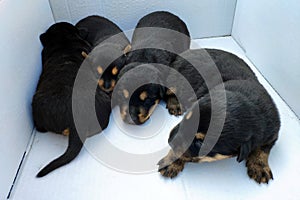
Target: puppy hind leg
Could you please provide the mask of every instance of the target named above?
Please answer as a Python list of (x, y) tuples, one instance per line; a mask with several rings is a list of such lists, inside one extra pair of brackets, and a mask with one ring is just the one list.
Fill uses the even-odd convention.
[(247, 159), (246, 164), (248, 176), (252, 179), (253, 179), (258, 183), (268, 183), (270, 179), (273, 179), (273, 175), (268, 163), (268, 160), (271, 148), (272, 148), (273, 144), (269, 145), (268, 145), (260, 147), (251, 152), (248, 158)]

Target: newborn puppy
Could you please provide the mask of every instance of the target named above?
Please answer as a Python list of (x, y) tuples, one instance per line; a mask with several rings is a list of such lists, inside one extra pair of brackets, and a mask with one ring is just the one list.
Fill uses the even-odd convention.
[[(111, 94), (116, 82), (117, 77), (119, 72), (125, 64), (126, 59), (125, 55), (129, 52), (131, 47), (128, 39), (121, 29), (117, 25), (111, 21), (103, 17), (94, 15), (93, 16), (89, 16), (79, 21), (76, 26), (80, 31), (86, 33), (84, 39), (90, 43), (94, 49), (94, 55), (90, 61), (90, 63), (93, 67), (93, 70), (101, 76), (99, 82), (99, 87), (107, 93)], [(107, 63), (107, 67), (100, 64), (103, 63), (102, 59), (111, 59), (111, 63)], [(83, 55), (86, 59), (89, 52), (83, 52)]]
[[(217, 99), (216, 112), (212, 114), (211, 96), (207, 94), (200, 98), (187, 113), (181, 123), (176, 126), (170, 133), (169, 142), (172, 149), (167, 156), (159, 162), (159, 171), (164, 176), (173, 178), (181, 171), (183, 170), (185, 162), (210, 162), (236, 156), (239, 163), (245, 159), (249, 177), (260, 183), (266, 183), (274, 177), (268, 164), (268, 158), (270, 151), (278, 137), (280, 122), (278, 112), (274, 103), (264, 88), (255, 80), (232, 80), (224, 83), (227, 102), (221, 102), (219, 97), (223, 93), (219, 87), (214, 88), (211, 92), (216, 95)], [(219, 116), (224, 112), (226, 113), (225, 122), (220, 137), (213, 136), (211, 132), (206, 136), (209, 125), (220, 123)], [(198, 128), (197, 132), (191, 132), (192, 126), (196, 123), (197, 115), (196, 107), (199, 107), (200, 113), (200, 120), (198, 120)], [(181, 142), (185, 141), (188, 134), (193, 139), (188, 148), (182, 148)], [(200, 154), (200, 150), (203, 144), (203, 148), (211, 145), (213, 149), (206, 155)], [(211, 141), (211, 137), (216, 137), (217, 141), (215, 145)], [(226, 107), (221, 106), (225, 103)]]
[[(65, 22), (61, 22), (53, 25), (44, 33), (40, 35), (40, 41), (44, 47), (42, 51), (43, 68), (36, 91), (33, 97), (32, 104), (33, 119), (37, 130), (41, 132), (49, 131), (56, 133), (61, 133), (69, 136), (68, 146), (64, 154), (51, 162), (38, 173), (36, 177), (41, 177), (46, 175), (57, 168), (71, 162), (79, 153), (87, 136), (95, 133), (86, 132), (85, 135), (80, 137), (76, 129), (73, 117), (72, 102), (72, 98), (73, 86), (79, 69), (84, 59), (81, 54), (82, 51), (89, 52), (91, 47), (86, 41), (82, 39), (77, 28), (70, 24)], [(109, 96), (102, 91), (88, 91), (84, 90), (85, 94), (90, 92), (95, 98), (95, 108), (98, 121), (103, 129), (107, 127), (111, 110), (110, 100)], [(90, 131), (90, 126), (85, 128)], [(96, 79), (94, 84), (97, 84)]]
[(121, 71), (119, 75), (118, 85), (117, 86), (114, 93), (116, 96), (112, 98), (116, 100), (114, 106), (117, 105), (120, 107), (121, 116), (124, 122), (131, 124), (142, 124), (148, 120), (150, 116), (153, 112), (155, 108), (163, 97), (165, 91), (162, 85), (161, 76), (159, 66), (155, 66), (152, 64), (146, 64), (132, 63), (125, 66)]
[[(160, 63), (168, 66), (176, 57), (176, 53), (180, 53), (190, 48), (190, 35), (186, 25), (180, 18), (171, 13), (164, 11), (158, 11), (149, 14), (140, 19), (138, 23), (135, 28), (132, 39), (132, 51), (128, 55), (127, 63), (137, 62), (150, 63)], [(172, 54), (170, 51), (176, 52)]]
[[(165, 100), (170, 114), (177, 115), (181, 115), (188, 108), (192, 105), (191, 94), (195, 92), (196, 98), (198, 99), (208, 92), (208, 87), (204, 79), (205, 75), (210, 83), (210, 87), (213, 87), (223, 82), (230, 80), (239, 80), (256, 79), (255, 75), (246, 63), (241, 59), (235, 55), (225, 51), (214, 49), (199, 49), (195, 50), (189, 50), (177, 56), (176, 60), (171, 65), (171, 67), (181, 74), (179, 76), (174, 73), (170, 72), (167, 79), (167, 84), (171, 87), (166, 91)], [(193, 91), (189, 90), (188, 89), (185, 81), (190, 84)], [(179, 103), (176, 96), (181, 97), (181, 102)], [(217, 78), (219, 74), (222, 78)]]

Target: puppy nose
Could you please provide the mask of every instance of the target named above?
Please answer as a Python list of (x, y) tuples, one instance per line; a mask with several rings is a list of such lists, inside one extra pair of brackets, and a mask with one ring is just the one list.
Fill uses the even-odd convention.
[(111, 84), (110, 81), (105, 81), (104, 84), (104, 88), (106, 89), (110, 89), (111, 88)]

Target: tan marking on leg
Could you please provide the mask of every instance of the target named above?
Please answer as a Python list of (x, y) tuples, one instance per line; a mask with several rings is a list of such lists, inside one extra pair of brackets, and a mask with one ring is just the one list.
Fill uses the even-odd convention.
[(70, 129), (68, 128), (66, 129), (61, 133), (65, 136), (69, 136), (70, 132)]
[(103, 72), (103, 68), (100, 66), (97, 67), (97, 72), (101, 75)]
[(251, 153), (247, 159), (246, 164), (247, 168), (248, 176), (253, 179), (258, 183), (268, 183), (270, 179), (273, 179), (273, 175), (268, 163), (269, 151), (268, 153), (263, 151), (259, 148), (251, 152)]
[(124, 56), (125, 55), (129, 52), (130, 52), (130, 51), (132, 47), (130, 44), (128, 44), (123, 51)]
[(112, 70), (112, 74), (115, 75), (117, 75), (118, 71), (118, 67), (116, 65)]
[(201, 133), (196, 133), (195, 136), (195, 138), (200, 140), (204, 140), (205, 136), (205, 134), (200, 132)]
[(187, 113), (185, 118), (187, 119), (185, 120), (189, 120), (193, 114), (193, 112), (191, 111)]
[(139, 96), (140, 100), (144, 101), (147, 97), (147, 95), (148, 95), (146, 91), (143, 91)]
[(126, 118), (127, 112), (128, 107), (127, 106), (123, 106), (122, 105), (120, 114), (122, 119), (123, 120)]
[(84, 58), (88, 58), (88, 54), (85, 52), (83, 50), (81, 54)]
[(206, 156), (202, 157), (197, 157), (193, 158), (193, 162), (199, 162), (197, 163), (208, 162), (213, 162), (225, 159), (230, 158), (233, 156), (231, 155), (227, 155), (217, 154), (213, 157)]
[(126, 99), (129, 98), (129, 94), (128, 90), (124, 89), (123, 92), (123, 94)]

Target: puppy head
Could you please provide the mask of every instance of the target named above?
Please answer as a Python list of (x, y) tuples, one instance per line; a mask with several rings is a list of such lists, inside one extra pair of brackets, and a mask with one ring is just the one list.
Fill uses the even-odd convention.
[(116, 84), (118, 76), (119, 73), (124, 66), (125, 64), (126, 58), (120, 45), (111, 43), (107, 43), (96, 46), (90, 55), (84, 55), (88, 60), (92, 68), (92, 71), (95, 71), (99, 79), (98, 84), (101, 90), (102, 90), (107, 93), (111, 93), (113, 90)]
[[(144, 64), (140, 65), (135, 63), (126, 66), (120, 73), (121, 78), (124, 75), (125, 78), (121, 80), (120, 85), (117, 92), (118, 98), (118, 103), (120, 107), (120, 110), (123, 121), (130, 124), (142, 124), (146, 122), (149, 118), (160, 101), (163, 97), (164, 93), (164, 87), (158, 83), (162, 83), (160, 81), (159, 71), (151, 65), (150, 69), (148, 64)], [(124, 73), (137, 68), (140, 68), (136, 70), (128, 76)], [(143, 85), (135, 89), (134, 89), (135, 84)], [(129, 93), (133, 90), (132, 94)], [(152, 70), (152, 73), (149, 71)]]
[(71, 39), (79, 38), (81, 39), (80, 33), (76, 27), (69, 23), (65, 22), (61, 22), (59, 23), (53, 24), (46, 32), (40, 35), (40, 40), (43, 46), (45, 46), (53, 44), (53, 42), (65, 42)]

